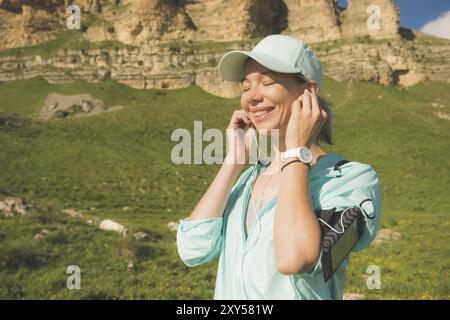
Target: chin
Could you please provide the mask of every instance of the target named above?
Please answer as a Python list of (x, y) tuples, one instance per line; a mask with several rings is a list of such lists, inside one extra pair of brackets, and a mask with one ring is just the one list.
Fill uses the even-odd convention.
[(267, 134), (269, 135), (273, 133), (271, 132), (276, 132), (280, 129), (280, 125), (278, 121), (264, 121), (256, 124), (256, 129), (257, 129), (259, 134)]

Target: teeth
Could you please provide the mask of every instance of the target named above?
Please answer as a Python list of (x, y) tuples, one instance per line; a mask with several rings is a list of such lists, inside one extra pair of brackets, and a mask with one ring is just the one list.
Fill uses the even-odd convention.
[(258, 111), (254, 113), (257, 117), (265, 115), (267, 113), (268, 113), (274, 109), (265, 109), (267, 110), (259, 111)]

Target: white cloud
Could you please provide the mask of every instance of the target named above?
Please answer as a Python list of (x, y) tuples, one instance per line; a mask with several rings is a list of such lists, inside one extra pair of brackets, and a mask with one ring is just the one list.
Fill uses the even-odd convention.
[(442, 14), (436, 19), (427, 23), (423, 26), (421, 27), (420, 31), (439, 37), (450, 39), (450, 11), (447, 11)]

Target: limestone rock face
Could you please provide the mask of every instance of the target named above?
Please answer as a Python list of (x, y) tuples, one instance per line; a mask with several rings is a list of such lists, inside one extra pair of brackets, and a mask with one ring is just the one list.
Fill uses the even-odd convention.
[[(98, 13), (101, 12), (101, 4), (99, 0), (76, 0), (71, 3), (75, 4), (79, 6), (81, 11), (84, 12)], [(66, 0), (66, 2), (65, 6), (67, 7), (71, 2), (69, 1)]]
[(64, 0), (49, 0), (45, 1), (37, 0), (0, 0), (0, 9), (16, 13), (22, 13), (22, 6), (28, 6), (40, 10), (44, 10), (48, 11), (53, 12), (58, 8), (64, 5)]
[(282, 6), (280, 1), (272, 0), (201, 0), (197, 1), (186, 1), (185, 7), (186, 11), (191, 18), (196, 29), (195, 40), (202, 40), (225, 41), (244, 39), (248, 39), (254, 37), (264, 36), (273, 32), (280, 27), (279, 17), (282, 12)]
[[(85, 36), (88, 41), (116, 40), (129, 45), (153, 45), (159, 41), (232, 41), (263, 37), (269, 34), (282, 33), (293, 35), (309, 43), (316, 43), (345, 38), (368, 36), (376, 39), (398, 37), (399, 21), (399, 11), (392, 0), (349, 0), (347, 9), (338, 8), (337, 0), (287, 0), (283, 1), (273, 0), (112, 0), (108, 1), (92, 0), (52, 0), (48, 1), (28, 0), (0, 0), (0, 23), (7, 36), (0, 41), (0, 49), (25, 46), (47, 41), (58, 31), (63, 30), (66, 16), (65, 10), (71, 3), (79, 6), (83, 14), (96, 14), (103, 23), (91, 25)], [(375, 22), (374, 14), (380, 17), (380, 29), (368, 28), (368, 22)], [(368, 10), (371, 6), (380, 9), (376, 12)]]
[(349, 0), (347, 8), (340, 13), (342, 38), (349, 38), (361, 36), (369, 36), (373, 38), (379, 39), (394, 38), (399, 37), (399, 29), (400, 13), (398, 8), (395, 4), (393, 0)]
[(205, 70), (205, 71), (197, 73), (195, 83), (207, 92), (217, 96), (228, 98), (233, 98), (238, 96), (241, 94), (241, 90), (240, 86), (236, 83), (227, 81), (223, 81), (219, 76), (217, 70)]
[(337, 0), (318, 0), (314, 1), (306, 0), (286, 0), (285, 2), (288, 9), (288, 33), (293, 35), (303, 40), (308, 43), (315, 43), (333, 40), (367, 36), (376, 39), (395, 38), (399, 36), (399, 23), (400, 15), (399, 10), (393, 0), (348, 0), (348, 8), (342, 8), (338, 7)]
[(189, 35), (194, 29), (189, 17), (186, 13), (183, 8), (178, 5), (178, 1), (174, 0), (123, 0), (123, 5), (127, 6), (126, 11), (115, 20), (114, 27), (117, 39), (126, 44), (141, 45), (147, 43), (152, 40), (158, 40), (164, 38), (165, 40), (180, 39), (190, 39)]
[[(82, 18), (90, 21), (82, 31), (77, 31), (84, 45), (78, 47), (72, 43), (70, 48), (63, 48), (49, 56), (32, 53), (15, 56), (13, 52), (0, 55), (0, 82), (42, 76), (50, 82), (59, 83), (82, 79), (93, 83), (111, 79), (135, 88), (177, 89), (197, 84), (209, 93), (229, 98), (240, 95), (240, 88), (234, 83), (221, 80), (217, 73), (217, 64), (224, 53), (231, 50), (251, 50), (260, 39), (269, 34), (281, 33), (299, 38), (310, 44), (322, 62), (325, 75), (344, 81), (373, 81), (387, 85), (412, 85), (423, 80), (450, 81), (450, 41), (429, 36), (413, 30), (399, 27), (399, 11), (393, 0), (348, 0), (348, 8), (340, 8), (336, 0), (95, 0), (0, 0), (0, 26), (2, 33), (0, 40), (0, 49), (29, 46), (53, 39), (64, 29), (67, 15), (65, 9), (70, 4), (77, 4), (82, 12)], [(112, 41), (112, 45), (104, 46), (100, 43), (90, 46), (92, 42)], [(379, 28), (370, 27), (379, 23)]]
[(252, 38), (266, 35), (281, 29), (279, 18), (282, 11), (277, 9), (281, 6), (279, 1), (273, 0), (200, 0), (196, 1), (158, 0), (123, 0), (117, 8), (122, 8), (120, 14), (112, 16), (107, 12), (103, 13), (111, 23), (113, 34), (108, 34), (105, 27), (94, 26), (92, 30), (88, 30), (88, 39), (92, 41), (115, 40), (131, 45), (152, 45), (159, 41), (166, 42), (183, 40), (202, 41), (227, 41)]
[(0, 38), (0, 49), (19, 47), (33, 45), (53, 39), (60, 27), (59, 19), (57, 11), (60, 5), (64, 1), (12, 1), (0, 0), (0, 27), (2, 34)]
[(308, 43), (317, 43), (317, 42), (333, 40), (341, 38), (341, 33), (339, 25), (339, 10), (336, 1), (332, 0), (317, 0), (313, 1), (305, 0), (286, 0), (285, 2), (288, 9), (288, 33)]
[[(230, 50), (250, 50), (256, 41), (250, 41), (238, 45), (234, 44), (216, 51), (209, 49), (180, 48), (174, 51), (169, 47), (155, 46), (144, 48), (129, 48), (74, 50), (61, 50), (56, 56), (45, 58), (38, 56), (25, 56), (21, 57), (9, 56), (0, 57), (0, 81), (7, 81), (31, 78), (39, 75), (54, 83), (66, 82), (81, 79), (92, 82), (100, 82), (108, 78), (138, 89), (156, 88), (161, 89), (185, 88), (195, 83), (211, 94), (229, 98), (239, 96), (240, 88), (234, 83), (221, 80), (217, 73), (217, 63), (224, 53)], [(368, 42), (355, 42), (338, 45), (334, 42), (316, 44), (312, 46), (323, 65), (324, 74), (340, 81), (372, 81), (388, 85), (412, 85), (423, 80), (450, 81), (450, 41), (434, 38), (414, 31), (415, 41), (407, 41), (396, 39), (374, 43)]]

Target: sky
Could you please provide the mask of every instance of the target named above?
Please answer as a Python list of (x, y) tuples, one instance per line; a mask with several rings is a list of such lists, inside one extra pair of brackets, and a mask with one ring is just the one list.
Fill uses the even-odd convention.
[[(450, 0), (395, 0), (395, 2), (400, 9), (400, 26), (416, 29), (426, 33), (445, 38), (450, 39)], [(345, 7), (347, 2), (346, 0), (339, 0), (339, 4)]]

